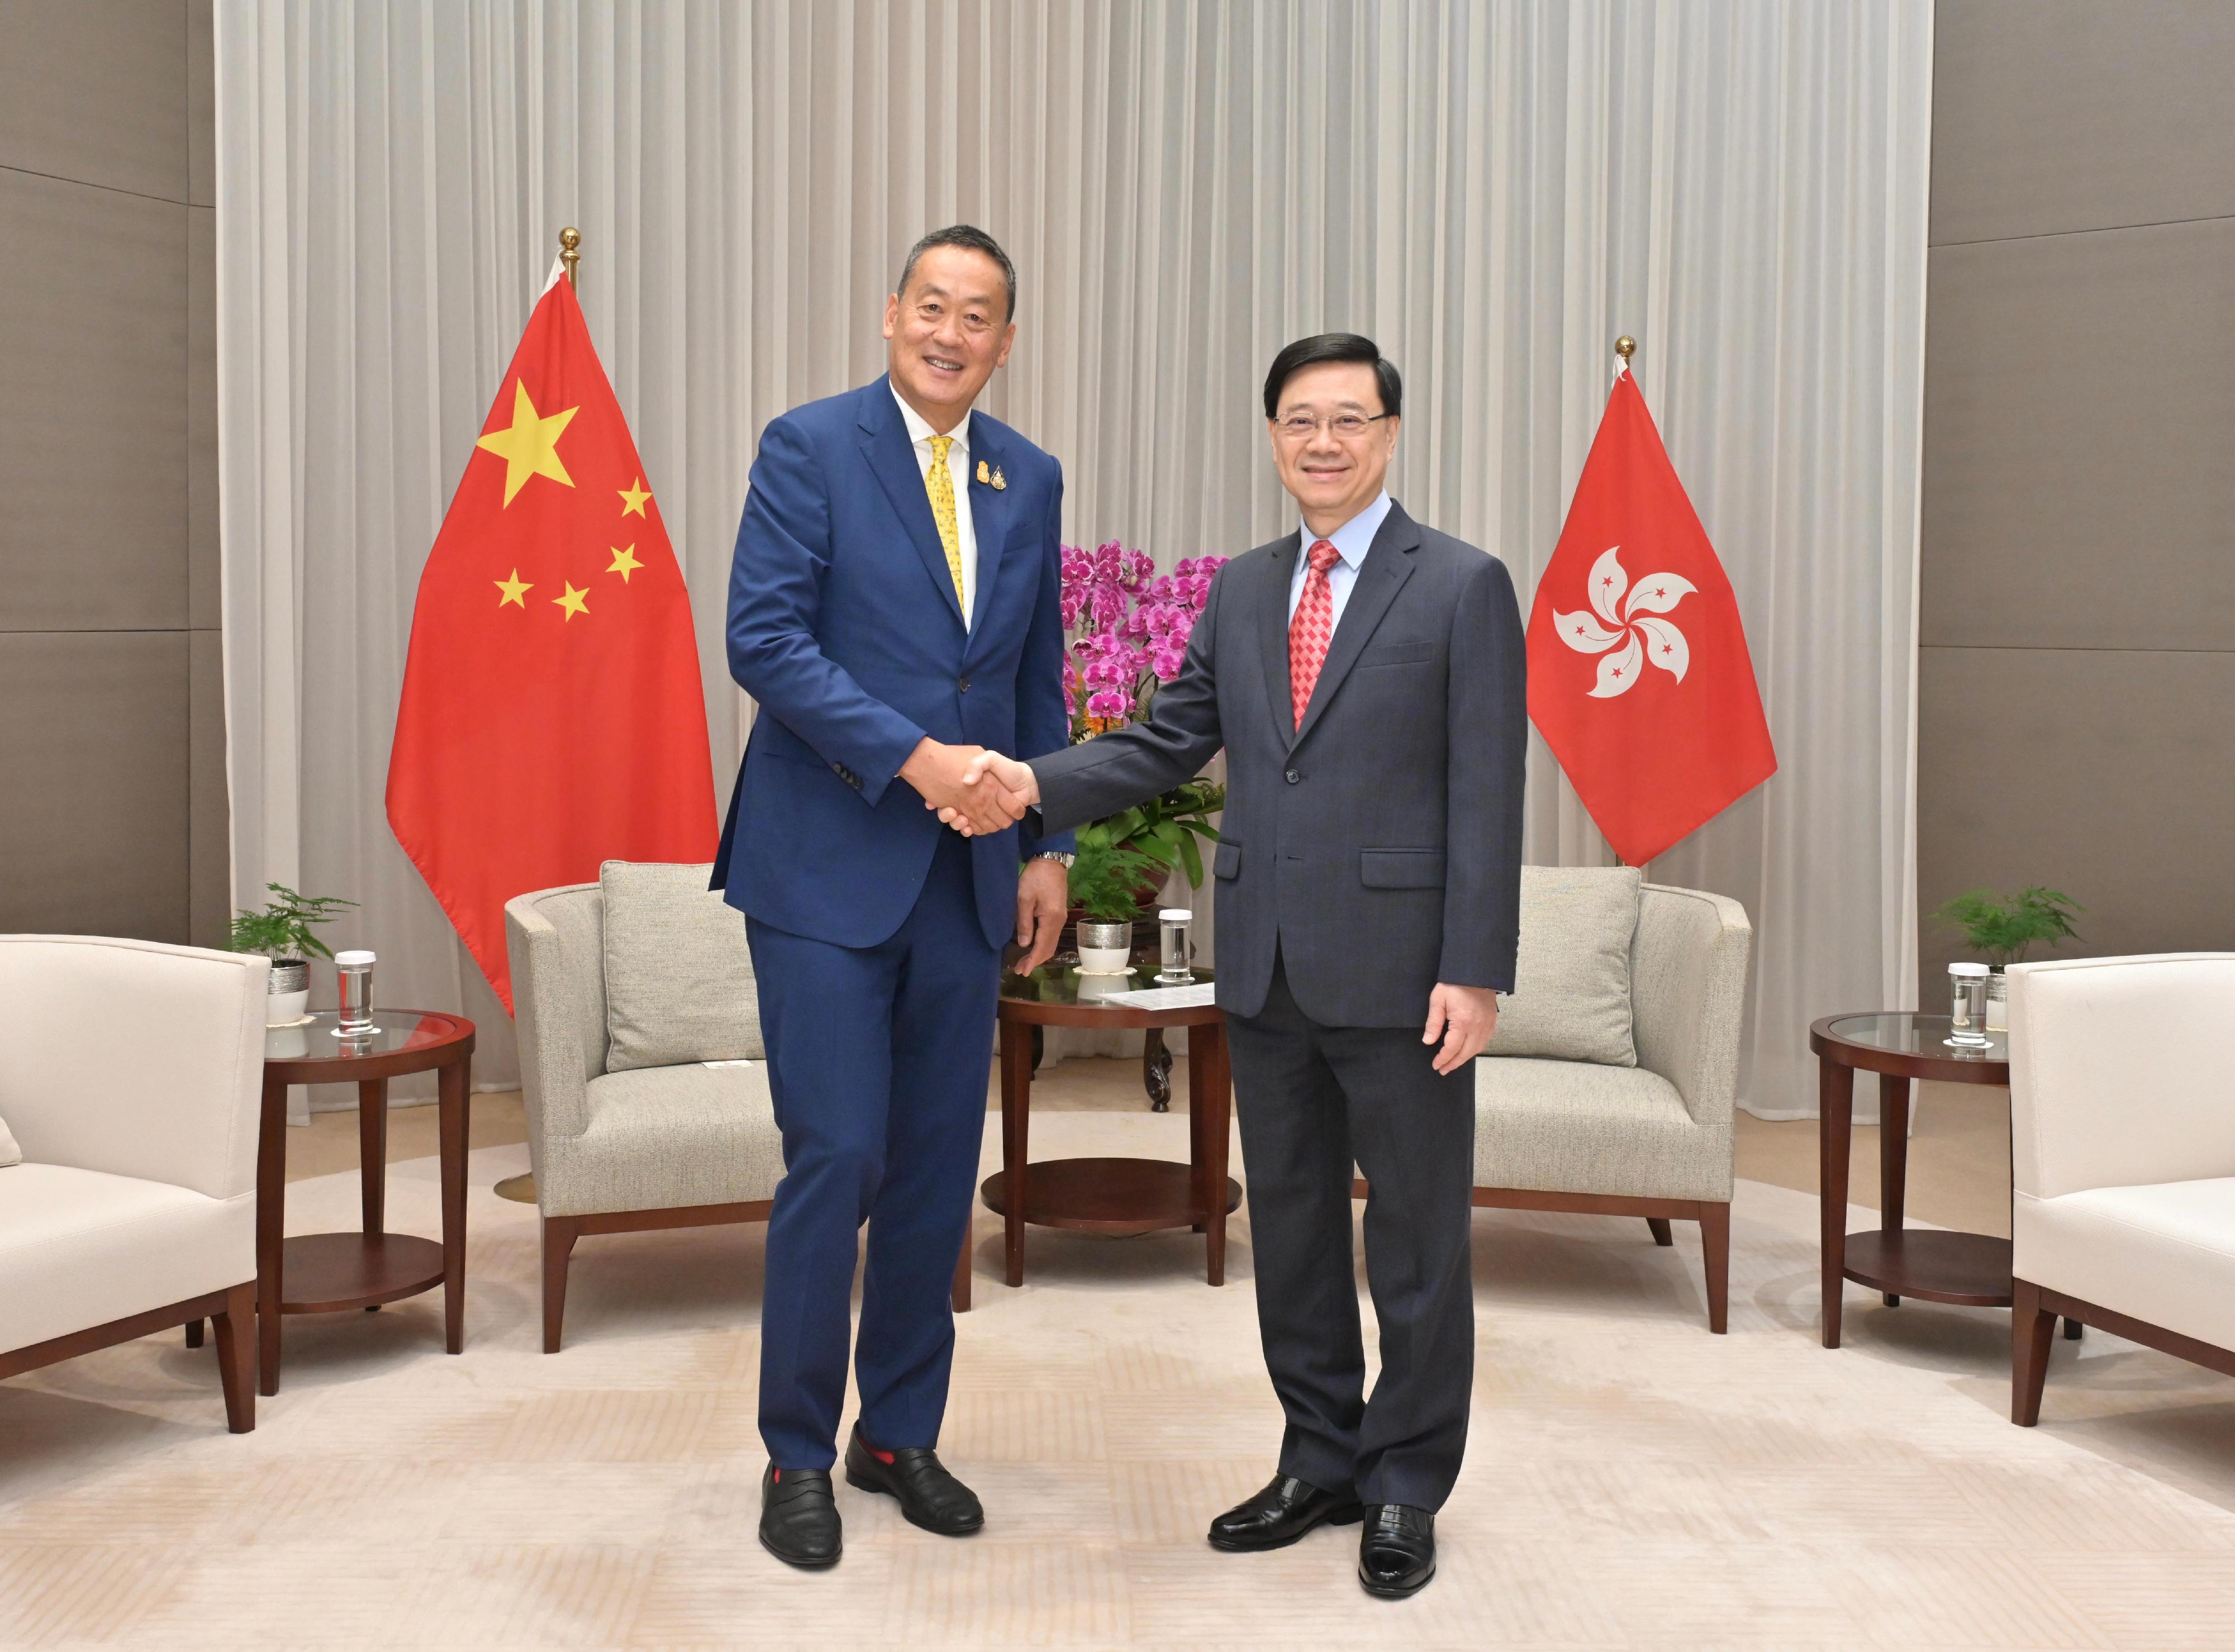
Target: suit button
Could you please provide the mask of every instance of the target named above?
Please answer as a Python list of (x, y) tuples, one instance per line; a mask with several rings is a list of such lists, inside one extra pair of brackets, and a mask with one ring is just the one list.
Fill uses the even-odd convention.
[(1290, 769), (1284, 773), (1287, 783), (1293, 785), (1300, 783), (1301, 777), (1299, 772), (1294, 769)]
[(960, 679), (959, 687), (960, 692), (967, 693), (970, 691), (971, 684), (969, 678), (965, 676)]

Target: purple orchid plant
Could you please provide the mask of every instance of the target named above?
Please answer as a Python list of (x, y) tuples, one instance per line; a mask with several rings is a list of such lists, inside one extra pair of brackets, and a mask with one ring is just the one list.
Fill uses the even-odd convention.
[[(1064, 629), (1072, 635), (1063, 676), (1073, 741), (1087, 739), (1148, 714), (1157, 688), (1180, 675), (1195, 623), (1207, 604), (1214, 576), (1228, 558), (1183, 559), (1169, 574), (1159, 574), (1148, 554), (1111, 541), (1094, 548), (1061, 547), (1061, 599)], [(1225, 788), (1200, 776), (1160, 796), (1078, 829), (1072, 883), (1074, 901), (1106, 868), (1133, 854), (1152, 872), (1135, 892), (1140, 911), (1154, 911), (1157, 884), (1176, 868), (1197, 888), (1204, 875), (1199, 843), (1219, 838), (1211, 819), (1224, 804)]]
[(1170, 574), (1158, 574), (1149, 554), (1112, 541), (1090, 550), (1067, 546), (1061, 549), (1061, 604), (1065, 630), (1072, 635), (1065, 676), (1065, 691), (1075, 738), (1102, 731), (1146, 714), (1157, 686), (1178, 676), (1196, 620), (1206, 603), (1214, 575), (1228, 559), (1214, 556), (1180, 560)]

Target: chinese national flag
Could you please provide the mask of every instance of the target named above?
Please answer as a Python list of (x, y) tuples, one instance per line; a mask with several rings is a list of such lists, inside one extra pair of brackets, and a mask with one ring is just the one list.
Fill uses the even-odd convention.
[(1775, 772), (1776, 760), (1733, 589), (1671, 463), (1627, 365), (1619, 372), (1552, 558), (1537, 586), (1527, 638), (1530, 713), (1600, 829), (1625, 863), (1642, 867)]
[(595, 353), (570, 282), (560, 279), (546, 292), (533, 313), (426, 563), (419, 587), (385, 796), (391, 827), (507, 1008), (513, 1006), (501, 907), (508, 899), (544, 887), (593, 881), (604, 859), (693, 862), (712, 859), (717, 831), (706, 721), (687, 592), (621, 410)]

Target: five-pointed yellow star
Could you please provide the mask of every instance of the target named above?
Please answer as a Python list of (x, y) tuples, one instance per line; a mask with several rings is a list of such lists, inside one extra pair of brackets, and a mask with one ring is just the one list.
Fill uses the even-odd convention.
[(625, 548), (613, 548), (613, 560), (606, 571), (610, 573), (619, 573), (626, 584), (631, 574), (643, 566), (634, 554), (634, 547), (632, 544)]
[(623, 515), (633, 513), (641, 516), (646, 515), (645, 502), (652, 497), (651, 494), (643, 488), (640, 475), (635, 480), (631, 488), (618, 490), (624, 502)]
[(587, 613), (587, 591), (573, 587), (570, 582), (562, 581), (565, 594), (551, 600), (566, 610), (566, 619), (569, 620), (577, 613)]
[(520, 580), (516, 566), (508, 579), (494, 582), (502, 593), (500, 599), (500, 606), (508, 603), (524, 607), (524, 593), (534, 587), (532, 583)]
[(516, 382), (514, 422), (509, 429), (494, 430), (482, 436), (475, 446), (504, 458), (508, 463), (504, 503), (508, 508), (530, 475), (541, 475), (572, 488), (572, 480), (556, 452), (556, 442), (579, 409), (571, 408), (548, 416), (539, 416), (521, 380)]

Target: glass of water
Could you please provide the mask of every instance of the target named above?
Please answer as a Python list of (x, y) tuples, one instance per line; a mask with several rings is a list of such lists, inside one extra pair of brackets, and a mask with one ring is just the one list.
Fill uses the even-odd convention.
[(1985, 1030), (1988, 967), (1983, 964), (1959, 962), (1950, 965), (1952, 1029), (1950, 1036), (1943, 1041), (1947, 1046), (1965, 1050), (1983, 1050), (1992, 1044)]
[(1177, 985), (1192, 983), (1194, 978), (1190, 968), (1189, 930), (1192, 919), (1192, 909), (1166, 908), (1159, 911), (1161, 944), (1160, 969), (1155, 979), (1159, 984)]

